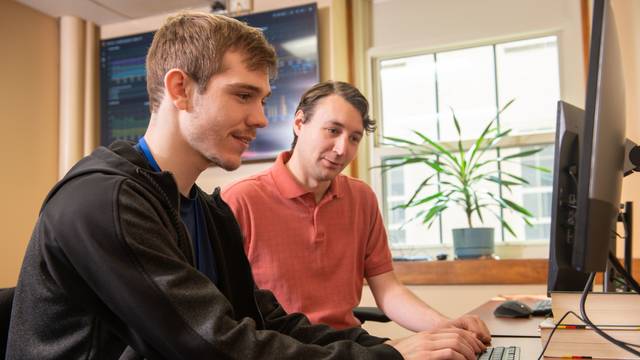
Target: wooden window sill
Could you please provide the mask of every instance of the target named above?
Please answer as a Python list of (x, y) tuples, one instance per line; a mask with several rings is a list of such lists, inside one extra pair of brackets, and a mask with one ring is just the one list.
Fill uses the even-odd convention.
[[(493, 284), (547, 284), (548, 259), (511, 259), (495, 260), (491, 259), (473, 260), (427, 261), (397, 261), (393, 264), (396, 276), (405, 284), (410, 285), (470, 285)], [(640, 259), (634, 259), (632, 266), (634, 279), (640, 277)]]

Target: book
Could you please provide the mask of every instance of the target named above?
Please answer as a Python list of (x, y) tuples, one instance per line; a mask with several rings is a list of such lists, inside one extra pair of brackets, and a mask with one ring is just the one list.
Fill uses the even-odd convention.
[[(588, 294), (585, 305), (585, 310), (587, 315), (592, 322), (597, 325), (619, 325), (640, 326), (640, 295), (633, 293), (611, 293), (593, 292)], [(581, 292), (551, 292), (553, 319), (553, 323), (558, 323), (563, 315), (570, 310), (580, 315), (580, 305)], [(564, 324), (582, 324), (581, 320), (570, 314), (561, 322)]]
[[(550, 342), (544, 354), (545, 357), (574, 358), (615, 359), (640, 359), (640, 357), (636, 356), (612, 343), (598, 334), (589, 326), (581, 325), (560, 325), (553, 334)], [(611, 336), (619, 340), (635, 344), (640, 343), (640, 327), (632, 326), (597, 326)], [(546, 344), (553, 329), (555, 324), (551, 318), (547, 318), (539, 325), (541, 338), (542, 346)]]

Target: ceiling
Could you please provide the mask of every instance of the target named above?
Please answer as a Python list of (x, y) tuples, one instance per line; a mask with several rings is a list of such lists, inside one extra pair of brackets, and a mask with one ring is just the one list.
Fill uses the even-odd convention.
[(73, 15), (93, 22), (99, 25), (104, 25), (172, 12), (182, 9), (191, 8), (200, 8), (211, 5), (212, 0), (52, 0), (15, 0), (18, 2), (54, 17), (59, 17), (63, 15)]

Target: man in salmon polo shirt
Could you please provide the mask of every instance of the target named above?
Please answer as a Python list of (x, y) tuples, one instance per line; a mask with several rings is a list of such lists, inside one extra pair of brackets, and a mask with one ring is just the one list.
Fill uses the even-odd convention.
[(330, 81), (316, 84), (303, 95), (295, 113), (292, 150), (281, 153), (272, 167), (258, 174), (239, 181), (225, 188), (222, 196), (232, 209), (244, 234), (244, 247), (250, 261), (255, 281), (259, 287), (272, 290), (287, 311), (305, 313), (313, 323), (326, 323), (338, 329), (361, 325), (351, 312), (360, 302), (365, 277), (378, 305), (388, 317), (409, 330), (420, 331), (452, 326), (472, 331), (482, 342), (489, 342), (490, 336), (486, 325), (476, 316), (466, 315), (456, 319), (450, 319), (437, 312), (416, 296), (398, 280), (394, 274), (386, 233), (375, 195), (369, 186), (362, 181), (341, 174), (342, 170), (355, 158), (360, 141), (366, 132), (374, 132), (375, 124), (368, 115), (368, 101), (356, 88), (347, 83)]

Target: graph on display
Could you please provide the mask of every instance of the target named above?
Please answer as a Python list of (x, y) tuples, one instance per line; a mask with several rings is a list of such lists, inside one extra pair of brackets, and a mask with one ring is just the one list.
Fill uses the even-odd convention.
[(153, 32), (139, 34), (105, 40), (101, 41), (101, 145), (107, 145), (116, 140), (136, 140), (143, 135), (147, 127), (149, 119), (149, 103), (146, 85), (145, 58), (153, 37)]
[(269, 121), (269, 126), (258, 130), (256, 139), (244, 156), (245, 160), (261, 160), (274, 158), (279, 152), (289, 149), (293, 138), (292, 126), (296, 108), (302, 94), (310, 87), (319, 81), (317, 19), (317, 4), (304, 5), (237, 17), (237, 19), (262, 30), (266, 38), (275, 48), (278, 58), (278, 76), (270, 82), (272, 94), (265, 104), (265, 114)]

